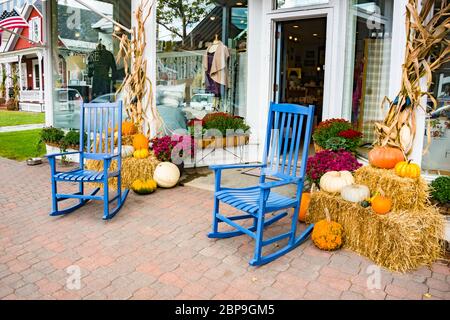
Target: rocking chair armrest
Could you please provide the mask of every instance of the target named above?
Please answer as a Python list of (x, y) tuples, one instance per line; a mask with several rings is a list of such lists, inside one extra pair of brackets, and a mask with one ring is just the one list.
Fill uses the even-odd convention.
[(108, 171), (111, 163), (111, 160), (115, 159), (113, 158), (117, 158), (121, 155), (118, 154), (114, 154), (116, 155), (107, 155), (103, 157), (103, 170), (106, 175)]
[(220, 171), (230, 169), (247, 169), (258, 168), (262, 168), (266, 165), (262, 164), (254, 164), (242, 165), (236, 164), (238, 165), (213, 165), (209, 166), (209, 169), (216, 171)]
[(111, 160), (120, 156), (119, 154), (114, 154), (116, 155), (108, 155), (104, 157), (103, 156), (103, 160)]
[(58, 153), (46, 155), (43, 157), (49, 158), (47, 159), (54, 158), (60, 156), (62, 156), (74, 154), (79, 154), (82, 152), (80, 151), (71, 151), (73, 152), (68, 152)]
[(283, 180), (271, 182), (264, 183), (259, 185), (260, 189), (264, 190), (268, 190), (274, 188), (280, 187), (295, 183), (298, 183), (301, 179), (296, 178), (296, 179)]

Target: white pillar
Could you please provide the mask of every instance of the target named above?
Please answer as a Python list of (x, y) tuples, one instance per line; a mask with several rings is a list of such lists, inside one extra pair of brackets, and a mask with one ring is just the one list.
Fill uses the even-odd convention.
[(43, 57), (42, 52), (38, 52), (37, 54), (39, 65), (39, 89), (40, 93), (39, 98), (39, 102), (42, 103), (43, 101), (43, 71), (42, 67)]
[[(144, 8), (144, 14), (146, 13), (149, 7), (153, 4), (152, 12), (150, 17), (149, 17), (145, 26), (146, 46), (144, 53), (144, 55), (147, 60), (147, 76), (150, 80), (152, 84), (152, 91), (153, 95), (152, 100), (153, 108), (156, 104), (156, 44), (157, 40), (156, 25), (156, 12), (157, 0), (148, 1), (147, 8)], [(142, 0), (136, 0), (132, 2), (132, 28), (137, 26), (137, 22), (134, 17), (135, 17), (135, 12)], [(151, 111), (150, 106), (147, 109), (147, 117), (151, 120)], [(156, 135), (156, 128), (151, 128), (151, 136)], [(148, 105), (148, 101), (144, 101), (144, 105)]]
[(53, 68), (58, 69), (58, 63), (57, 59), (53, 59), (53, 44), (51, 40), (53, 36), (57, 37), (57, 35), (51, 35), (51, 14), (50, 1), (42, 0), (43, 10), (43, 42), (47, 48), (44, 50), (43, 55), (45, 55), (44, 62), (44, 78), (45, 86), (44, 97), (45, 119), (45, 125), (50, 126), (54, 125), (53, 120), (53, 110), (54, 106), (53, 101), (53, 90), (54, 86), (53, 81)]
[[(22, 88), (22, 81), (23, 83), (22, 74), (23, 73), (22, 66), (22, 59), (23, 55), (19, 55), (18, 58), (18, 67), (19, 77), (19, 81), (20, 93), (23, 89)], [(28, 76), (28, 71), (27, 73), (27, 78)], [(29, 79), (25, 79), (26, 81)]]
[(12, 84), (11, 76), (12, 74), (12, 67), (11, 63), (7, 63), (6, 66), (7, 81), (6, 82), (6, 95), (7, 99), (5, 100), (9, 100), (9, 89), (11, 88)]
[(393, 17), (392, 40), (392, 46), (391, 53), (389, 87), (389, 93), (390, 99), (394, 99), (400, 90), (402, 78), (402, 65), (404, 62), (404, 58), (406, 46), (406, 38), (405, 19), (407, 0), (395, 0), (393, 3)]

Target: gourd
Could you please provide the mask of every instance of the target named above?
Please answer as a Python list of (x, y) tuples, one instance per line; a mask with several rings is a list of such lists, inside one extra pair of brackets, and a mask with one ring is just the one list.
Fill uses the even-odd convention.
[(142, 134), (135, 134), (133, 138), (133, 146), (135, 149), (136, 150), (144, 149), (148, 149), (149, 145), (149, 141), (148, 141), (147, 137)]
[(144, 180), (136, 179), (132, 184), (131, 189), (136, 193), (142, 195), (150, 194), (154, 192), (157, 188), (157, 182), (151, 179), (142, 181)]
[(377, 195), (372, 198), (371, 203), (372, 208), (376, 214), (384, 215), (390, 212), (392, 207), (392, 200), (389, 198), (385, 196), (381, 195)]
[(336, 193), (341, 191), (343, 187), (354, 184), (354, 178), (351, 172), (347, 171), (330, 171), (323, 175), (320, 181), (320, 188), (324, 191), (331, 193)]
[(341, 196), (344, 200), (355, 203), (361, 202), (369, 198), (370, 196), (370, 191), (368, 187), (364, 185), (359, 185), (353, 184), (355, 185), (351, 185), (343, 187), (341, 191)]
[(369, 162), (372, 166), (385, 169), (391, 169), (395, 167), (397, 163), (405, 160), (404, 154), (400, 149), (391, 147), (378, 147), (380, 146), (374, 148), (370, 151), (368, 156), (369, 158)]
[(311, 193), (308, 193), (306, 192), (302, 194), (300, 207), (299, 212), (299, 221), (304, 222), (305, 222), (306, 218), (306, 214), (311, 200)]
[(398, 176), (407, 178), (411, 178), (415, 179), (419, 177), (420, 177), (421, 171), (420, 166), (411, 162), (411, 160), (407, 161), (403, 161), (396, 164), (395, 168), (395, 172)]
[(128, 135), (132, 135), (136, 133), (136, 129), (135, 124), (129, 121), (123, 121), (122, 124), (122, 135), (126, 136)]
[(149, 153), (148, 149), (142, 149), (134, 151), (133, 156), (134, 158), (139, 159), (145, 159), (149, 157)]
[[(133, 146), (125, 145), (123, 145), (122, 148), (121, 154), (122, 158), (132, 157), (135, 150)], [(115, 148), (114, 151), (115, 154), (119, 153), (118, 152), (118, 148)]]
[(168, 162), (162, 162), (155, 168), (154, 175), (153, 174), (154, 179), (160, 187), (165, 188), (171, 188), (175, 186), (177, 184), (180, 177), (180, 172), (178, 168), (175, 164)]
[(343, 244), (344, 231), (342, 226), (338, 223), (331, 220), (329, 212), (327, 208), (325, 208), (326, 219), (320, 221), (315, 224), (311, 237), (313, 242), (319, 249), (329, 251), (335, 250), (340, 248)]

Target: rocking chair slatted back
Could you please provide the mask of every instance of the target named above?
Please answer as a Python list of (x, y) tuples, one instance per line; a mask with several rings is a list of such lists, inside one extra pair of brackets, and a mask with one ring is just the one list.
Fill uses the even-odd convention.
[[(306, 121), (307, 119), (313, 119), (314, 115), (314, 106), (302, 106), (287, 104), (276, 104), (272, 103), (270, 107), (265, 148), (263, 159), (263, 163), (265, 167), (262, 172), (261, 182), (264, 182), (267, 175), (273, 176), (283, 180), (287, 179), (304, 178), (306, 171), (306, 164), (308, 153), (303, 151), (301, 161), (299, 164), (299, 155), (302, 150), (308, 150), (312, 129), (312, 120)], [(300, 148), (303, 140), (303, 146), (301, 151)], [(306, 127), (304, 131), (304, 127), (305, 121)]]
[[(121, 132), (122, 120), (121, 106), (122, 102), (120, 101), (114, 104), (108, 103), (91, 103), (83, 104), (81, 111), (81, 132), (85, 132), (86, 135), (80, 133), (80, 151), (84, 151), (82, 146), (87, 145), (84, 153), (83, 158), (99, 160), (106, 155), (114, 155), (115, 144), (117, 147), (117, 154), (121, 154), (121, 135), (117, 135), (116, 132)], [(118, 160), (120, 165), (121, 159), (119, 156)], [(87, 139), (86, 144), (85, 143), (84, 139)], [(116, 122), (118, 128), (116, 129)]]

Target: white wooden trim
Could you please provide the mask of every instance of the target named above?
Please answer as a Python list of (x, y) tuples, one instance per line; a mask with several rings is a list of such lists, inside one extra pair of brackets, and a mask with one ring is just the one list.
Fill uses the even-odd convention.
[[(56, 35), (52, 35), (51, 32), (52, 28), (51, 25), (52, 21), (51, 8), (50, 1), (43, 2), (44, 6), (43, 15), (43, 42), (47, 48), (43, 53), (44, 68), (43, 72), (44, 76), (44, 98), (45, 118), (45, 122), (46, 126), (54, 125), (53, 121), (54, 121), (53, 113), (54, 109), (53, 94), (54, 83), (53, 72), (53, 64), (58, 62), (53, 60), (53, 50), (52, 37), (54, 36), (59, 37)], [(58, 40), (56, 38), (55, 42)]]
[(36, 70), (35, 66), (38, 66), (38, 70), (40, 69), (39, 66), (39, 59), (33, 59), (32, 62), (32, 66), (33, 84), (33, 90), (40, 90), (42, 86), (42, 74), (40, 75), (39, 80), (39, 87), (36, 86)]
[[(20, 62), (19, 78), (20, 84), (20, 90), (23, 90), (23, 87), (28, 88), (28, 73), (27, 66), (26, 62)], [(23, 78), (24, 76), (25, 75), (25, 79)], [(21, 59), (20, 59), (21, 61), (23, 60)], [(25, 70), (25, 74), (24, 73)]]

